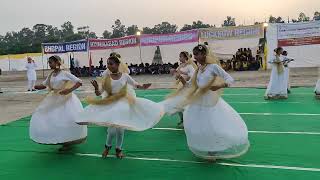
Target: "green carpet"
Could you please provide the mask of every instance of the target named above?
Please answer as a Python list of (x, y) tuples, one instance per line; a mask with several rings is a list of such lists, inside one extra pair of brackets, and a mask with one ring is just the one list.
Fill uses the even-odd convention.
[[(68, 154), (58, 153), (57, 146), (49, 146), (36, 144), (29, 139), (28, 128), (30, 117), (26, 117), (12, 123), (0, 126), (0, 180), (43, 179), (53, 180), (118, 179), (216, 179), (220, 180), (233, 179), (245, 180), (250, 179), (256, 180), (285, 179), (315, 179), (320, 178), (320, 157), (318, 152), (320, 146), (320, 101), (315, 99), (311, 88), (293, 88), (288, 100), (266, 101), (262, 98), (266, 89), (240, 88), (225, 89), (223, 98), (241, 114), (248, 127), (251, 146), (247, 154), (239, 158), (228, 160), (222, 160), (215, 164), (206, 162), (193, 156), (187, 146), (184, 131), (174, 130), (153, 129), (142, 132), (134, 132), (126, 131), (124, 143), (124, 152), (128, 158), (119, 160), (112, 157), (105, 159), (99, 157), (103, 150), (106, 137), (106, 127), (89, 126), (87, 142), (77, 146)], [(149, 90), (147, 91), (137, 91), (138, 96), (147, 98), (157, 102), (161, 101), (171, 90)], [(175, 128), (178, 121), (178, 116), (165, 116), (155, 128)]]

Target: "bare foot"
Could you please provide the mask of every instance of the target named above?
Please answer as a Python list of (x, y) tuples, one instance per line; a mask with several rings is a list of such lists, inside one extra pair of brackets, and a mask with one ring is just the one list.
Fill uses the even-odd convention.
[(217, 159), (213, 158), (212, 159), (208, 159), (208, 162), (212, 163), (216, 163)]
[(120, 159), (122, 159), (124, 157), (124, 153), (123, 155), (122, 150), (117, 148), (116, 151), (116, 157)]
[(208, 162), (210, 162), (212, 163), (216, 162), (217, 159), (215, 158), (217, 154), (215, 153), (217, 152), (208, 152), (208, 155), (211, 156), (208, 160), (207, 158)]
[(109, 149), (105, 149), (103, 153), (102, 154), (102, 158), (107, 158), (107, 157), (109, 153)]
[(57, 150), (60, 152), (68, 151), (72, 149), (72, 146), (70, 145), (64, 145)]
[(180, 121), (177, 125), (178, 128), (183, 129), (184, 129), (184, 126), (183, 121)]
[(279, 99), (287, 99), (289, 97), (285, 96), (279, 96)]

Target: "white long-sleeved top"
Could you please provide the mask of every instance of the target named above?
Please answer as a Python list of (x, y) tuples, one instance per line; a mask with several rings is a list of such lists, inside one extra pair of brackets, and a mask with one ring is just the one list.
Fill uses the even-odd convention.
[(234, 81), (234, 79), (225, 71), (218, 65), (216, 64), (208, 64), (204, 71), (204, 72), (199, 71), (197, 77), (197, 83), (199, 87), (203, 87), (207, 85), (210, 80), (212, 80), (213, 75), (214, 76), (218, 76), (224, 79), (225, 83), (226, 83), (230, 86)]
[(37, 80), (36, 70), (37, 66), (34, 62), (30, 62), (32, 63), (26, 63), (25, 69), (26, 67), (27, 71), (27, 77), (29, 81), (33, 81)]

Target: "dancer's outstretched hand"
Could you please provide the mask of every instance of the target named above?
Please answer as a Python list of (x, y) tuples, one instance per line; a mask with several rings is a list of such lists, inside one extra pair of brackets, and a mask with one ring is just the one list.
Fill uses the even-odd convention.
[(62, 95), (67, 95), (73, 91), (70, 89), (65, 89), (61, 91), (58, 93)]
[(216, 91), (222, 88), (226, 88), (230, 86), (226, 83), (225, 83), (221, 85), (217, 85), (211, 86), (210, 90), (215, 91)]
[(137, 84), (137, 88), (140, 89), (147, 89), (153, 84), (150, 83), (146, 83), (148, 84), (138, 85)]
[(90, 81), (92, 85), (93, 85), (95, 89), (99, 89), (99, 86), (96, 80), (92, 80)]
[(41, 90), (46, 89), (46, 86), (42, 85), (37, 85), (33, 87), (36, 88), (34, 89)]
[(147, 89), (153, 84), (150, 83), (146, 83), (148, 84), (143, 84), (143, 89)]
[(211, 86), (210, 90), (215, 91), (216, 91), (222, 88), (221, 86)]

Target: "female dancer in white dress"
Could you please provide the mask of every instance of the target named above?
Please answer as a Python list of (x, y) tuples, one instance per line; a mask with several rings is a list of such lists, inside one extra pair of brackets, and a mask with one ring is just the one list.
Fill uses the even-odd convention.
[(123, 157), (122, 148), (124, 133), (124, 129), (136, 131), (142, 131), (151, 128), (159, 122), (164, 113), (162, 106), (154, 102), (141, 98), (136, 98), (135, 93), (132, 87), (133, 86), (140, 89), (146, 89), (152, 84), (147, 84), (141, 85), (132, 79), (127, 73), (127, 68), (120, 60), (118, 56), (110, 56), (107, 63), (108, 69), (103, 74), (102, 91), (99, 90), (99, 86), (95, 80), (91, 82), (95, 89), (95, 94), (98, 96), (102, 95), (102, 99), (91, 98), (87, 98), (87, 101), (90, 105), (85, 108), (84, 112), (80, 113), (76, 123), (83, 124), (88, 124), (86, 123), (95, 124), (101, 126), (105, 126), (109, 127), (105, 149), (102, 155), (103, 158), (107, 157), (111, 148), (113, 138), (116, 137), (116, 155), (119, 159)]
[(288, 55), (287, 51), (283, 51), (282, 55), (283, 57), (284, 71), (286, 79), (286, 80), (288, 83), (287, 92), (290, 93), (291, 93), (290, 75), (290, 68), (289, 66), (290, 62), (294, 61), (293, 59), (288, 57), (287, 55)]
[(180, 117), (180, 121), (178, 124), (179, 127), (183, 127), (183, 110), (179, 105), (185, 100), (188, 90), (190, 86), (190, 80), (194, 73), (197, 67), (195, 63), (193, 61), (190, 54), (188, 52), (184, 51), (180, 53), (179, 58), (180, 62), (181, 62), (180, 66), (176, 69), (171, 70), (171, 73), (175, 75), (177, 81), (176, 83), (178, 86), (177, 90), (168, 96), (166, 100), (165, 100), (159, 103), (163, 105), (163, 106), (167, 114), (172, 115), (178, 113)]
[(78, 115), (83, 109), (82, 104), (75, 94), (71, 93), (82, 85), (82, 81), (70, 73), (60, 69), (61, 64), (61, 60), (59, 56), (51, 56), (49, 59), (49, 66), (53, 70), (47, 78), (42, 84), (35, 87), (38, 89), (44, 89), (48, 87), (50, 92), (35, 111), (32, 116), (30, 123), (30, 138), (34, 141), (41, 144), (47, 144), (62, 145), (64, 146), (58, 150), (67, 150), (73, 145), (83, 142), (87, 136), (87, 128), (88, 127), (76, 124), (75, 120)]
[(26, 66), (25, 66), (27, 70), (28, 87), (28, 91), (35, 91), (34, 87), (36, 82), (37, 78), (36, 70), (37, 66), (30, 56), (29, 58), (28, 56), (27, 61)]
[(265, 96), (265, 99), (287, 99), (288, 81), (288, 79), (284, 70), (283, 57), (280, 55), (283, 53), (283, 49), (282, 47), (278, 47), (275, 51), (276, 52), (275, 56), (273, 60), (268, 63), (271, 63), (272, 65), (272, 69), (271, 74), (270, 81), (267, 88)]
[(315, 97), (318, 99), (320, 99), (320, 79), (318, 79), (316, 83), (316, 86), (314, 90), (315, 94)]
[[(188, 100), (183, 105), (187, 105), (183, 115), (184, 115), (184, 127), (189, 148), (196, 156), (205, 159), (211, 160), (237, 157), (245, 153), (249, 149), (248, 132), (246, 125), (238, 113), (228, 104), (222, 99), (217, 91), (222, 88), (228, 87), (233, 82), (233, 78), (222, 69), (217, 63), (217, 59), (210, 53), (208, 48), (204, 45), (198, 45), (193, 49), (194, 57), (198, 63), (198, 67), (192, 79), (192, 85)], [(225, 82), (219, 83), (218, 77), (222, 78)]]

